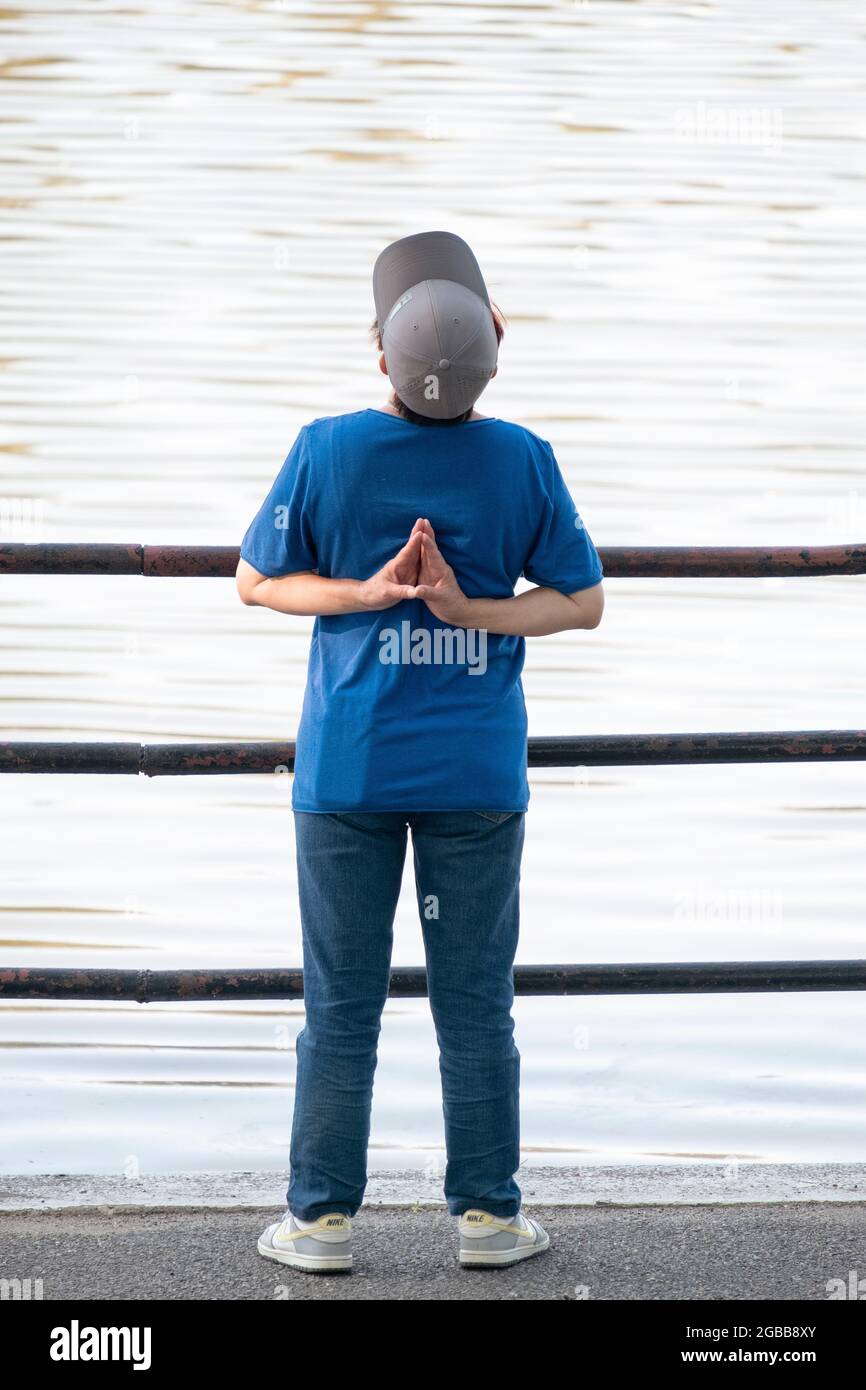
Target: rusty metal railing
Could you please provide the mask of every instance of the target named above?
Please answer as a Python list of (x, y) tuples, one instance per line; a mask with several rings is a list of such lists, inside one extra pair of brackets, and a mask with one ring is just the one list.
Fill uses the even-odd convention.
[[(535, 767), (627, 766), (866, 760), (866, 730), (820, 730), (816, 731), (755, 731), (743, 732), (535, 737), (528, 739), (528, 766)], [(130, 742), (30, 742), (0, 741), (0, 773), (142, 774), (146, 776), (257, 774), (292, 772), (296, 747), (293, 742), (220, 742), (149, 744)]]
[[(517, 965), (514, 971), (515, 993), (525, 995), (577, 995), (653, 993), (830, 991), (866, 989), (866, 960), (830, 960), (802, 961), (647, 963)], [(260, 1000), (280, 998), (303, 999), (303, 973), (301, 969), (127, 970), (123, 969), (0, 967), (0, 997), (124, 1000), (138, 1003), (224, 999)], [(426, 970), (422, 967), (398, 967), (391, 970), (389, 996), (395, 999), (426, 996)]]
[[(515, 966), (515, 993), (527, 995), (866, 990), (866, 960), (846, 960), (690, 962)], [(528, 740), (529, 767), (718, 764), (753, 762), (857, 761), (866, 759), (866, 730), (816, 730), (546, 737)], [(293, 742), (252, 742), (144, 744), (132, 742), (12, 742), (0, 743), (0, 772), (180, 775), (289, 772), (294, 766)], [(46, 969), (30, 967), (0, 967), (0, 998), (167, 1000), (303, 998), (303, 973), (300, 969), (174, 970)], [(866, 544), (812, 547), (614, 547), (599, 549), (606, 577), (720, 577), (731, 578), (860, 575), (866, 573)], [(177, 577), (226, 577), (234, 574), (239, 556), (238, 547), (0, 543), (0, 573), (102, 574)], [(427, 994), (424, 967), (406, 967), (391, 971), (390, 997), (415, 997)]]
[[(599, 553), (606, 577), (728, 577), (732, 578), (854, 575), (866, 573), (866, 543), (826, 546), (729, 547), (599, 547)], [(233, 577), (239, 558), (239, 546), (149, 545), (145, 544), (91, 543), (0, 543), (0, 573), (138, 575), (153, 577)]]

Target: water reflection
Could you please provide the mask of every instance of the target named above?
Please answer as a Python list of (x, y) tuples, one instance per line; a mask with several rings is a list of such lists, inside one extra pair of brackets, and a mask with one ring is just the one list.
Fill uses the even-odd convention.
[[(519, 419), (551, 440), (598, 543), (828, 543), (866, 538), (862, 418), (864, 43), (860, 10), (849, 0), (760, 11), (750, 4), (431, 5), (188, 4), (178, 11), (148, 1), (135, 8), (4, 10), (0, 102), (4, 133), (0, 535), (14, 539), (236, 543), (305, 419), (379, 402), (371, 347), (369, 265), (387, 240), (420, 227), (448, 225), (474, 243), (510, 326), (486, 410)], [(862, 954), (863, 772), (856, 764), (836, 766), (548, 770), (533, 774), (521, 955), (523, 961), (848, 957)], [(819, 995), (518, 1001), (526, 1153), (548, 1161), (677, 1158), (861, 1159), (864, 1072), (857, 998)], [(0, 787), (5, 962), (110, 965), (125, 951), (149, 968), (301, 963), (287, 780), (14, 777)], [(280, 1095), (265, 1111), (259, 1091), (290, 1089), (300, 1007), (17, 1004), (2, 1007), (7, 1170), (116, 1171), (132, 1152), (146, 1170), (283, 1165), (291, 1099)], [(526, 682), (532, 734), (861, 726), (866, 670), (860, 580), (611, 582), (603, 628), (531, 643)], [(229, 581), (22, 577), (2, 578), (3, 737), (26, 739), (286, 739), (298, 725), (309, 626), (239, 607)], [(432, 1029), (422, 1002), (389, 1004), (377, 1082), (373, 1152), (401, 1163), (440, 1147), (438, 1080)], [(397, 913), (395, 964), (421, 961), (420, 933), (408, 884)]]

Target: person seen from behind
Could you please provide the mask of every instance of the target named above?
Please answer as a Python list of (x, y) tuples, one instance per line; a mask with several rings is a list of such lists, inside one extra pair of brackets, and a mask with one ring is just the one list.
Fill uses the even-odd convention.
[[(479, 414), (475, 405), (495, 371), (504, 325), (469, 245), (452, 233), (435, 230), (402, 238), (383, 249), (374, 266), (375, 341), (393, 392), (383, 406), (318, 418), (303, 426), (241, 545), (236, 585), (243, 603), (315, 618), (292, 788), (303, 948), (305, 1021), (298, 1038), (287, 1211), (257, 1242), (262, 1256), (305, 1271), (352, 1270), (352, 1222), (364, 1200), (377, 1043), (388, 992), (394, 918), (410, 836), (429, 997), (439, 1052), (446, 1155), (443, 1195), (458, 1226), (457, 1258), (463, 1266), (505, 1266), (548, 1249), (548, 1233), (520, 1208), (519, 1053), (513, 1037), (513, 968), (518, 940), (520, 869), (528, 805), (527, 718), (521, 679), (527, 638), (599, 626), (604, 608), (602, 564), (548, 442), (518, 423)], [(514, 594), (521, 575), (533, 586)]]

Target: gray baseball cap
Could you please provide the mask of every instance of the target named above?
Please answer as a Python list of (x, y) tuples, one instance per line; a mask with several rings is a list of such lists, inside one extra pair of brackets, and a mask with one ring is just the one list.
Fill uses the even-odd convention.
[(406, 237), (387, 246), (378, 257), (373, 270), (374, 301), (388, 374), (398, 396), (410, 409), (430, 418), (451, 419), (471, 409), (493, 375), (497, 364), (498, 346), (488, 293), (476, 259), (467, 243), (453, 233), (432, 231)]

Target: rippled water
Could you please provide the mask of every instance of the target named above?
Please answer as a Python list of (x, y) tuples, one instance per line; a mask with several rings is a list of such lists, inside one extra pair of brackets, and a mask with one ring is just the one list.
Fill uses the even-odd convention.
[[(866, 24), (855, 0), (670, 4), (144, 4), (134, 7), (33, 5), (0, 13), (2, 170), (0, 535), (8, 539), (237, 543), (304, 420), (382, 401), (367, 330), (372, 258), (390, 238), (437, 225), (471, 241), (509, 323), (498, 376), (481, 402), (487, 412), (519, 419), (552, 440), (596, 543), (822, 543), (866, 540), (863, 439)], [(855, 765), (555, 770), (532, 774), (520, 961), (583, 961), (863, 957), (865, 771)], [(793, 995), (518, 1000), (526, 1161), (698, 1158), (863, 1159), (865, 1072), (861, 995)], [(0, 962), (144, 967), (300, 964), (288, 780), (8, 777), (0, 787), (3, 845)], [(19, 1003), (0, 1007), (6, 1171), (115, 1171), (277, 1167), (285, 1162), (299, 1007)], [(612, 581), (600, 630), (531, 641), (525, 681), (532, 733), (862, 727), (866, 671), (861, 578), (781, 581)], [(299, 719), (309, 623), (241, 607), (230, 581), (15, 577), (0, 582), (3, 738), (164, 740), (291, 737)], [(421, 1000), (388, 1004), (376, 1088), (372, 1166), (442, 1165), (438, 1078), (432, 1027)], [(421, 936), (408, 883), (398, 911), (395, 962), (421, 963)]]

